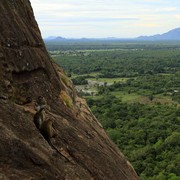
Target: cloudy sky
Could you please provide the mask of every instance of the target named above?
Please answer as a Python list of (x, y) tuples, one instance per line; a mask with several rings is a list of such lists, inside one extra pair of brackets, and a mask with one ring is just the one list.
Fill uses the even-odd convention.
[(174, 28), (180, 27), (180, 0), (30, 0), (34, 10), (35, 16), (40, 28), (43, 37), (54, 36), (60, 36), (68, 38), (95, 37), (93, 38), (106, 37), (118, 37), (123, 38), (136, 37), (140, 35), (151, 35), (159, 33), (163, 33)]

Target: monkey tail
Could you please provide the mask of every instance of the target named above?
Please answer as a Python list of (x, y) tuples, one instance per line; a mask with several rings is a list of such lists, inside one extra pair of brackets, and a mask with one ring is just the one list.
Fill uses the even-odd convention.
[(53, 149), (59, 154), (65, 158), (69, 163), (71, 161), (65, 156), (52, 144), (51, 140), (48, 140), (48, 142), (52, 149)]

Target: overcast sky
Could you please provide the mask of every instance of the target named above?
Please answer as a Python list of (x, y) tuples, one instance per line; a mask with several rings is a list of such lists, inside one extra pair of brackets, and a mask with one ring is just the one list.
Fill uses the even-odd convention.
[(38, 23), (43, 37), (54, 36), (60, 36), (68, 38), (95, 37), (93, 38), (104, 37), (118, 37), (122, 38), (135, 37), (142, 35), (151, 35), (159, 33), (163, 33), (174, 28), (180, 27), (180, 0), (30, 0), (35, 14), (36, 19)]

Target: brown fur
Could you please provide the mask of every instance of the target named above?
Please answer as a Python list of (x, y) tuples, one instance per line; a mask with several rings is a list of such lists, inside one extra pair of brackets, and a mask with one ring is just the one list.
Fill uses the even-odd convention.
[(40, 128), (41, 133), (45, 139), (49, 142), (50, 140), (53, 136), (53, 132), (52, 121), (49, 119), (45, 121), (42, 123), (41, 130)]
[(43, 108), (39, 110), (39, 112), (38, 110), (34, 116), (34, 122), (37, 128), (40, 129), (41, 129), (41, 127), (43, 123), (45, 117), (44, 116), (43, 111), (44, 109)]

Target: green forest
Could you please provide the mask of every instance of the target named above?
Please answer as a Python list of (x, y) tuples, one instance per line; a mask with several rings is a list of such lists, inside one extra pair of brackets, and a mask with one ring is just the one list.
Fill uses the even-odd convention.
[(180, 174), (180, 107), (180, 43), (174, 42), (108, 42), (74, 43), (64, 44), (46, 44), (50, 54), (54, 61), (64, 68), (67, 74), (72, 80), (75, 85), (80, 96), (85, 98), (92, 111), (101, 123), (108, 134), (131, 163), (142, 180), (146, 180), (150, 179), (157, 180), (180, 180)]

